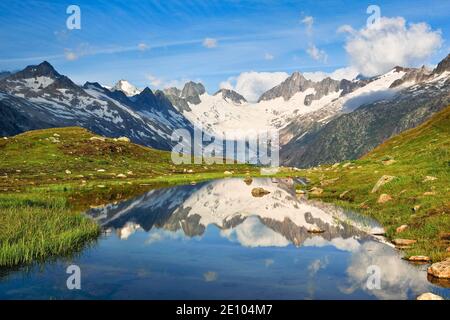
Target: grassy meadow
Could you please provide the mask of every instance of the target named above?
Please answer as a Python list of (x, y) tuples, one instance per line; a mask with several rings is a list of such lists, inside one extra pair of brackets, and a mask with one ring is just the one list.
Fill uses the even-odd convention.
[[(417, 255), (426, 255), (436, 262), (450, 256), (449, 248), (450, 218), (450, 106), (445, 109), (433, 116), (430, 120), (416, 128), (404, 132), (390, 139), (360, 159), (332, 165), (326, 165), (306, 170), (302, 174), (311, 180), (311, 185), (324, 190), (310, 196), (329, 202), (333, 202), (340, 206), (350, 208), (376, 219), (385, 227), (389, 239), (399, 238), (417, 240), (417, 242), (405, 250), (406, 256)], [(393, 180), (372, 193), (373, 187), (383, 175), (394, 176)], [(387, 194), (391, 199), (383, 204), (378, 202), (381, 194)], [(397, 228), (402, 225), (408, 226), (403, 232), (396, 232)]]

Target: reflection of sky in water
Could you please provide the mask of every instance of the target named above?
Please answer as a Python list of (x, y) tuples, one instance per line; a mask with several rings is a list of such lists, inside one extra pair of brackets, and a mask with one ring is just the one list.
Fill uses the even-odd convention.
[[(89, 212), (109, 233), (101, 238), (97, 244), (70, 261), (59, 260), (28, 272), (10, 272), (0, 280), (0, 298), (94, 298), (195, 299), (400, 299), (413, 298), (428, 290), (448, 297), (449, 290), (436, 287), (426, 280), (425, 266), (414, 266), (400, 259), (398, 252), (365, 232), (380, 231), (375, 223), (325, 204), (297, 199), (289, 182), (272, 183), (270, 179), (256, 180), (249, 187), (237, 178), (195, 185), (156, 190), (126, 202), (93, 210)], [(65, 268), (72, 263), (79, 265), (82, 271), (82, 291), (67, 291)], [(371, 264), (382, 267), (381, 290), (366, 289), (367, 269)], [(265, 198), (252, 198), (251, 189), (256, 186), (262, 186), (272, 192)], [(326, 231), (321, 234), (310, 234), (307, 230), (314, 226)]]

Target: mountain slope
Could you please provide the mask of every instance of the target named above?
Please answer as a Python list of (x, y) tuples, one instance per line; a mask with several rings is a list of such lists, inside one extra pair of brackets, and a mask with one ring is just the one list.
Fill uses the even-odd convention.
[[(152, 99), (144, 99), (147, 93), (130, 98), (120, 91), (110, 91), (97, 83), (86, 83), (84, 87), (78, 86), (67, 77), (59, 74), (47, 61), (35, 66), (30, 66), (21, 71), (11, 75), (0, 81), (0, 99), (1, 113), (9, 116), (0, 120), (3, 135), (11, 135), (31, 129), (71, 126), (81, 126), (99, 134), (112, 137), (127, 136), (133, 141), (141, 144), (167, 150), (171, 148), (172, 143), (170, 139), (173, 129), (184, 128), (192, 131), (192, 125), (175, 109), (165, 97)], [(20, 124), (13, 123), (14, 121), (20, 119)]]
[[(406, 251), (407, 255), (426, 255), (437, 261), (449, 256), (447, 249), (450, 243), (441, 236), (450, 230), (450, 204), (448, 196), (450, 189), (449, 153), (450, 147), (450, 106), (448, 106), (414, 129), (407, 130), (389, 139), (360, 159), (343, 164), (317, 167), (313, 170), (304, 170), (300, 172), (311, 180), (312, 185), (324, 189), (320, 195), (311, 195), (364, 213), (375, 218), (385, 226), (389, 238), (401, 238), (418, 240), (416, 244)], [(394, 179), (373, 192), (373, 188), (383, 175), (393, 176)], [(386, 203), (378, 202), (382, 193), (392, 197)], [(406, 230), (399, 233), (395, 229), (401, 225), (407, 225)]]
[(313, 127), (319, 127), (328, 122), (334, 117), (344, 112), (348, 112), (368, 101), (392, 97), (397, 88), (389, 88), (393, 83), (404, 76), (405, 71), (398, 69), (376, 78), (350, 81), (345, 79), (339, 81), (327, 78), (317, 82), (305, 79), (299, 72), (295, 72), (282, 83), (263, 94), (257, 103), (250, 103), (237, 93), (232, 91), (223, 89), (211, 96), (206, 92), (195, 97), (195, 103), (182, 99), (179, 90), (165, 90), (166, 94), (178, 94), (178, 97), (171, 95), (171, 100), (174, 106), (188, 119), (194, 124), (205, 128), (210, 132), (220, 135), (229, 131), (235, 132), (239, 130), (244, 133), (249, 130), (264, 132), (275, 130), (280, 130), (281, 144), (285, 144), (295, 137), (307, 132)]
[(122, 92), (127, 96), (133, 96), (138, 94), (142, 91), (140, 90), (129, 82), (128, 81), (121, 79), (123, 80), (119, 80), (111, 89), (111, 91), (118, 91)]
[(436, 68), (433, 72), (424, 77), (425, 81), (417, 83), (411, 80), (411, 73), (417, 71), (412, 69), (405, 73), (401, 82), (397, 82), (396, 90), (392, 91), (385, 97), (381, 96), (379, 100), (365, 104), (350, 113), (345, 113), (336, 117), (322, 126), (314, 128), (307, 133), (301, 132), (281, 148), (281, 160), (284, 164), (299, 167), (307, 167), (325, 163), (332, 163), (349, 159), (354, 159), (366, 153), (390, 137), (407, 129), (415, 127), (427, 119), (434, 113), (447, 106), (450, 102), (450, 72)]

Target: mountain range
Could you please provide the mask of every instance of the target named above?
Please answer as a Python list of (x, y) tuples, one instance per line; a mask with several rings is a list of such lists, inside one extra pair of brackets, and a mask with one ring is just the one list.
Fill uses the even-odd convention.
[(450, 54), (433, 69), (396, 67), (385, 74), (370, 78), (358, 77), (352, 80), (335, 80), (328, 77), (319, 81), (313, 81), (306, 78), (299, 72), (295, 72), (280, 84), (263, 93), (257, 102), (249, 102), (239, 93), (229, 89), (221, 89), (212, 95), (208, 94), (203, 84), (190, 81), (181, 89), (175, 87), (153, 91), (149, 88), (140, 89), (123, 79), (110, 88), (95, 82), (87, 82), (82, 86), (76, 84), (66, 76), (60, 74), (47, 62), (28, 67), (16, 73), (2, 72), (0, 78), (0, 135), (8, 136), (35, 129), (69, 126), (80, 126), (102, 135), (112, 137), (126, 136), (137, 143), (169, 151), (174, 143), (171, 139), (172, 131), (182, 128), (191, 131), (196, 127), (201, 127), (210, 133), (225, 136), (231, 131), (251, 132), (258, 131), (276, 130), (280, 133), (281, 159), (284, 165), (306, 167), (356, 158), (366, 153), (393, 135), (422, 123), (434, 113), (450, 104)]

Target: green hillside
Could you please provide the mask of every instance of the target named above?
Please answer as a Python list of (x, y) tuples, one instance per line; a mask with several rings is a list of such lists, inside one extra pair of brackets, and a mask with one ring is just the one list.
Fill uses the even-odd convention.
[(129, 180), (162, 178), (169, 181), (171, 177), (178, 178), (180, 174), (188, 179), (206, 177), (219, 173), (223, 175), (224, 170), (245, 172), (256, 168), (246, 165), (187, 165), (177, 166), (172, 164), (171, 153), (157, 150), (128, 142), (96, 136), (87, 130), (76, 127), (69, 127), (30, 131), (7, 139), (0, 139), (0, 190), (7, 191), (16, 190), (25, 186), (76, 182), (102, 180), (113, 180), (119, 177), (125, 181)]
[[(450, 107), (447, 107), (418, 127), (411, 129), (391, 138), (357, 161), (345, 162), (331, 166), (323, 166), (305, 170), (305, 175), (311, 179), (314, 186), (323, 190), (316, 192), (315, 197), (363, 212), (375, 218), (385, 226), (389, 238), (403, 238), (417, 240), (416, 244), (406, 250), (406, 255), (428, 255), (434, 260), (440, 260), (449, 255), (450, 209)], [(394, 176), (393, 180), (380, 187), (378, 191), (372, 192), (373, 187), (383, 175)], [(386, 194), (388, 201), (383, 203), (378, 202), (381, 194)], [(396, 232), (397, 227), (403, 225), (409, 226), (402, 232)]]

